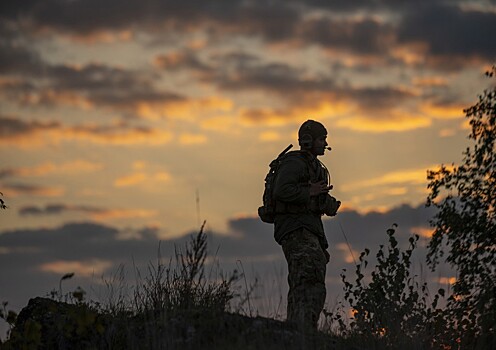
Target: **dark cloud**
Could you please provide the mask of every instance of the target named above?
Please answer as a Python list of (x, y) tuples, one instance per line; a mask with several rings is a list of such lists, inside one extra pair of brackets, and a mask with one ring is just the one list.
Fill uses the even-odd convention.
[[(92, 1), (81, 1), (51, 0), (45, 1), (35, 0), (31, 0), (14, 5), (6, 5), (2, 6), (2, 17), (7, 19), (28, 18), (39, 28), (55, 28), (61, 31), (88, 33), (104, 28), (120, 29), (130, 24), (129, 20), (132, 13), (142, 14), (146, 4), (134, 1), (108, 1), (104, 2)], [(105, 25), (105, 17), (109, 21)]]
[[(164, 91), (156, 87), (155, 83), (159, 77), (146, 70), (133, 70), (101, 64), (93, 63), (78, 66), (65, 64), (54, 64), (44, 61), (36, 51), (27, 32), (21, 36), (20, 32), (26, 32), (26, 28), (22, 28), (17, 24), (10, 24), (1, 23), (0, 28), (0, 74), (7, 78), (0, 82), (0, 93), (7, 97), (10, 101), (15, 101), (21, 104), (54, 105), (71, 103), (90, 104), (96, 107), (107, 107), (116, 108), (133, 116), (133, 109), (136, 109), (138, 103), (162, 103), (184, 101), (185, 97), (173, 92)], [(61, 4), (70, 2), (62, 1)]]
[(342, 89), (337, 92), (340, 97), (345, 99), (352, 100), (363, 110), (367, 112), (386, 110), (392, 107), (396, 106), (409, 99), (415, 98), (415, 94), (406, 90), (388, 86), (389, 87), (364, 87), (352, 89)]
[(2, 2), (0, 5), (0, 16), (6, 18), (18, 18), (16, 17), (29, 14), (33, 9), (40, 1), (38, 0), (27, 0), (22, 2), (16, 3), (18, 2)]
[(52, 215), (61, 214), (68, 211), (73, 211), (94, 214), (102, 214), (108, 211), (102, 208), (95, 207), (89, 206), (71, 205), (61, 204), (49, 204), (44, 207), (32, 206), (25, 206), (19, 209), (18, 213), (22, 216), (27, 216), (48, 215)]
[(160, 1), (156, 0), (140, 1), (123, 1), (111, 0), (103, 2), (95, 0), (79, 1), (50, 0), (46, 1), (33, 1), (27, 4), (7, 7), (4, 16), (8, 19), (14, 19), (22, 16), (29, 19), (38, 28), (48, 28), (66, 34), (90, 35), (103, 30), (121, 30), (139, 27), (143, 29), (155, 30), (164, 26), (178, 30), (184, 30), (192, 28), (208, 28), (233, 32), (241, 32), (252, 34), (260, 32), (267, 37), (276, 39), (282, 36), (287, 36), (292, 26), (297, 22), (299, 15), (297, 11), (279, 2), (268, 3), (257, 1), (246, 2), (238, 0), (220, 0), (213, 2), (207, 2), (199, 0), (187, 1)]
[[(45, 259), (65, 258), (71, 255), (78, 259), (87, 258), (126, 258), (126, 253), (122, 253), (122, 249), (136, 246), (138, 251), (143, 251), (142, 247), (151, 247), (159, 241), (156, 229), (144, 228), (135, 232), (148, 232), (144, 236), (139, 234), (139, 239), (124, 240), (119, 238), (120, 233), (117, 229), (99, 224), (82, 222), (68, 224), (54, 229), (34, 229), (5, 231), (0, 234), (0, 245), (5, 248), (20, 248), (27, 242), (41, 250), (49, 252)], [(433, 209), (426, 209), (422, 206), (414, 207), (404, 205), (384, 213), (376, 212), (361, 214), (351, 210), (341, 211), (336, 218), (323, 220), (331, 246), (344, 242), (341, 227), (345, 230), (348, 240), (356, 249), (371, 248), (384, 238), (386, 230), (395, 223), (399, 225), (398, 232), (400, 237), (404, 238), (410, 234), (413, 228), (428, 227), (428, 221), (433, 215)], [(241, 218), (229, 220), (228, 231), (231, 235), (210, 233), (213, 248), (219, 247), (218, 256), (227, 257), (246, 258), (280, 253), (280, 249), (273, 239), (273, 226), (261, 222), (258, 218)], [(62, 204), (54, 204), (43, 207), (30, 206), (19, 209), (23, 215), (33, 215), (58, 214), (66, 210), (101, 211), (105, 209), (88, 206), (77, 206), (73, 207)], [(187, 235), (181, 238), (164, 242), (161, 246), (166, 249), (165, 255), (174, 251), (168, 247), (185, 241)], [(96, 240), (103, 247), (93, 247)]]
[(163, 55), (159, 55), (155, 58), (155, 62), (156, 66), (160, 68), (169, 72), (172, 72), (186, 69), (186, 71), (190, 69), (197, 72), (205, 72), (211, 75), (212, 71), (212, 67), (200, 60), (195, 51), (191, 50), (182, 50), (184, 51)]
[(71, 103), (88, 103), (96, 107), (108, 107), (131, 113), (134, 117), (133, 111), (139, 103), (162, 104), (185, 101), (185, 97), (178, 94), (166, 91), (162, 91), (155, 86), (156, 77), (147, 72), (130, 70), (98, 64), (89, 64), (79, 67), (64, 65), (51, 65), (43, 63), (39, 69), (23, 69), (28, 63), (23, 63), (15, 57), (4, 57), (5, 60), (12, 60), (11, 67), (18, 68), (10, 70), (4, 74), (15, 74), (22, 77), (14, 81), (0, 86), (0, 91), (23, 104), (34, 104), (47, 106)]
[(253, 55), (234, 53), (230, 53), (213, 57), (212, 62), (207, 63), (203, 61), (193, 52), (189, 51), (160, 56), (157, 59), (163, 69), (170, 70), (184, 69), (193, 71), (200, 76), (202, 81), (217, 85), (221, 89), (227, 91), (234, 91), (255, 90), (260, 89), (275, 93), (291, 94), (292, 92), (305, 91), (310, 91), (321, 88), (330, 82), (318, 82), (310, 79), (304, 80), (300, 76), (305, 72), (302, 69), (293, 67), (287, 64), (271, 62), (267, 63), (262, 61), (260, 58)]
[(171, 93), (161, 92), (154, 87), (153, 78), (145, 72), (133, 71), (96, 64), (88, 64), (81, 68), (77, 68), (68, 66), (58, 66), (52, 67), (47, 75), (52, 79), (52, 88), (63, 92), (72, 91), (87, 95), (90, 102), (100, 105), (121, 106), (130, 105), (134, 105), (139, 102), (145, 103), (177, 101), (184, 100), (181, 96)]
[(0, 135), (4, 138), (12, 138), (17, 136), (22, 135), (30, 134), (35, 132), (48, 130), (57, 129), (61, 127), (61, 123), (54, 121), (48, 122), (30, 121), (26, 121), (12, 117), (6, 116), (0, 116)]
[(29, 47), (29, 43), (23, 37), (20, 33), (19, 28), (15, 25), (0, 21), (0, 73), (4, 74), (8, 73), (9, 74), (21, 73), (30, 74), (39, 73), (43, 66), (42, 58), (34, 51)]
[(433, 216), (435, 212), (433, 208), (426, 208), (422, 205), (415, 207), (408, 205), (402, 205), (384, 213), (378, 212), (370, 212), (365, 214), (361, 214), (353, 210), (340, 212), (336, 220), (329, 220), (325, 221), (325, 226), (327, 230), (337, 242), (343, 242), (344, 239), (341, 228), (342, 226), (346, 234), (350, 243), (358, 249), (370, 248), (377, 246), (377, 242), (384, 238), (386, 230), (392, 227), (393, 223), (398, 225), (398, 235), (404, 239), (418, 228), (422, 227), (429, 228), (429, 221)]
[(133, 125), (127, 122), (121, 122), (104, 125), (86, 124), (66, 125), (56, 121), (39, 122), (34, 120), (29, 120), (15, 119), (11, 117), (0, 117), (0, 135), (2, 135), (0, 143), (11, 144), (18, 144), (22, 143), (25, 146), (31, 146), (39, 143), (38, 137), (42, 138), (46, 136), (55, 143), (61, 140), (73, 139), (88, 140), (94, 142), (122, 145), (123, 144), (163, 144), (170, 141), (171, 135), (168, 131), (141, 125)]
[(2, 183), (2, 190), (7, 194), (11, 196), (21, 195), (40, 196), (57, 196), (63, 193), (63, 189), (54, 187), (49, 187), (32, 184), (6, 182), (8, 183)]
[[(412, 4), (405, 1), (324, 1), (320, 0), (306, 1), (254, 1), (226, 0), (211, 2), (198, 1), (166, 1), (150, 0), (142, 2), (131, 0), (122, 1), (112, 0), (103, 2), (95, 0), (80, 1), (50, 0), (21, 2), (17, 5), (5, 5), (1, 15), (10, 23), (20, 18), (33, 25), (32, 31), (51, 29), (59, 33), (90, 36), (102, 31), (139, 30), (162, 36), (164, 32), (185, 33), (193, 30), (203, 30), (211, 36), (223, 38), (230, 35), (255, 36), (272, 43), (297, 43), (301, 45), (317, 45), (329, 50), (343, 50), (362, 55), (373, 55), (385, 58), (391, 48), (398, 43), (424, 42), (428, 44), (431, 55), (456, 55), (466, 58), (477, 56), (493, 60), (496, 46), (488, 34), (495, 31), (495, 13), (488, 11), (466, 10), (459, 6), (464, 1), (423, 1)], [(27, 68), (30, 61), (36, 67), (38, 58), (30, 52), (19, 48), (11, 49), (4, 59), (11, 64), (18, 62), (21, 67)], [(348, 16), (358, 11), (371, 14), (360, 18)], [(305, 16), (319, 11), (323, 16)], [(340, 12), (344, 16), (330, 16)]]
[(285, 41), (294, 36), (297, 30), (302, 15), (297, 9), (290, 6), (286, 6), (281, 2), (274, 2), (258, 3), (255, 2), (251, 3), (241, 3), (242, 5), (236, 9), (235, 17), (229, 16), (223, 26), (230, 28), (234, 28), (235, 32), (242, 34), (257, 35), (268, 41), (273, 42)]
[(297, 68), (285, 63), (273, 62), (265, 62), (257, 56), (240, 53), (230, 53), (223, 55), (214, 55), (210, 61), (201, 60), (196, 53), (188, 51), (159, 56), (156, 60), (161, 68), (170, 71), (182, 69), (186, 71), (192, 71), (204, 82), (215, 85), (220, 89), (226, 92), (239, 91), (250, 91), (262, 90), (283, 96), (291, 100), (295, 94), (302, 94), (309, 95), (316, 92), (329, 92), (335, 89), (335, 83), (331, 78), (323, 77), (306, 77), (306, 69)]
[[(179, 238), (159, 241), (160, 230), (151, 226), (125, 230), (90, 222), (78, 222), (53, 228), (19, 229), (0, 232), (0, 279), (7, 282), (0, 292), (0, 299), (10, 301), (19, 308), (26, 304), (28, 298), (41, 295), (58, 286), (58, 281), (62, 274), (72, 272), (70, 263), (66, 266), (67, 270), (41, 271), (40, 266), (52, 266), (58, 262), (81, 262), (86, 269), (99, 262), (106, 262), (103, 272), (109, 278), (122, 263), (127, 269), (126, 278), (131, 285), (137, 281), (131, 271), (136, 267), (145, 276), (149, 262), (155, 263), (159, 255), (164, 262), (174, 255), (176, 247), (182, 248), (194, 231)], [(341, 211), (337, 217), (323, 221), (330, 246), (331, 262), (328, 266), (328, 296), (331, 304), (335, 303), (343, 288), (339, 274), (346, 268), (349, 279), (353, 278), (354, 266), (346, 242), (348, 242), (356, 259), (361, 250), (366, 247), (371, 250), (368, 272), (373, 268), (375, 254), (381, 245), (387, 242), (386, 230), (397, 222), (396, 235), (401, 247), (406, 248), (411, 233), (428, 226), (428, 221), (433, 214), (432, 209), (404, 205), (384, 213), (374, 212), (363, 214), (350, 210)], [(270, 295), (264, 295), (277, 304), (279, 296), (284, 298), (287, 291), (286, 281), (286, 265), (282, 251), (273, 238), (273, 226), (261, 222), (258, 218), (239, 218), (228, 221), (228, 235), (207, 230), (210, 255), (215, 257), (222, 271), (244, 270), (250, 284), (255, 277), (262, 278), (260, 288)], [(77, 275), (65, 287), (81, 285), (89, 291), (100, 283), (99, 271), (95, 277)], [(419, 264), (423, 265), (425, 279), (427, 269), (424, 260), (426, 239), (419, 241), (418, 252), (414, 259), (414, 267), (419, 270)], [(36, 212), (58, 212), (64, 209), (64, 205), (29, 210)], [(442, 266), (435, 276), (452, 276), (452, 272)], [(207, 267), (208, 272), (215, 271), (214, 264)]]
[(0, 179), (8, 178), (11, 177), (15, 176), (19, 174), (19, 172), (14, 169), (1, 169), (0, 172)]
[[(319, 46), (330, 53), (338, 51), (361, 56), (361, 60), (378, 65), (405, 65), (393, 53), (396, 46), (420, 43), (427, 46), (426, 56), (418, 61), (435, 68), (458, 69), (475, 59), (493, 60), (496, 56), (496, 45), (492, 36), (486, 34), (496, 31), (496, 15), (491, 11), (462, 10), (457, 3), (440, 1), (422, 2), (414, 6), (404, 2), (387, 1), (359, 2), (338, 1), (327, 2), (318, 0), (307, 2), (220, 1), (212, 3), (194, 0), (189, 2), (148, 0), (144, 2), (128, 1), (80, 1), (50, 0), (5, 5), (1, 15), (5, 20), (0, 27), (0, 73), (17, 78), (3, 81), (0, 85), (0, 92), (10, 100), (26, 105), (40, 105), (51, 106), (60, 104), (85, 105), (116, 110), (126, 117), (136, 117), (139, 104), (161, 104), (185, 102), (189, 99), (179, 93), (160, 89), (156, 84), (162, 77), (145, 70), (133, 70), (92, 63), (78, 67), (44, 62), (28, 40), (33, 40), (38, 29), (64, 34), (90, 36), (101, 31), (135, 30), (146, 31), (152, 36), (175, 35), (200, 30), (215, 42), (223, 42), (226, 38), (235, 36), (258, 37), (269, 43), (287, 44), (296, 49), (306, 46)], [(336, 84), (336, 75), (309, 75), (303, 64), (297, 68), (279, 62), (263, 62), (252, 55), (234, 54), (202, 59), (193, 51), (185, 50), (172, 55), (159, 55), (155, 61), (156, 65), (170, 72), (182, 69), (191, 71), (199, 81), (214, 84), (223, 91), (265, 90), (294, 101), (302, 96), (312, 97), (307, 103), (314, 104), (316, 99), (330, 98), (348, 98), (364, 108), (389, 108), (411, 97), (410, 93), (392, 88), (368, 88), (346, 89)], [(367, 10), (369, 14), (362, 16), (349, 16), (357, 10)]]
[[(190, 51), (182, 51), (166, 55), (158, 56), (157, 61), (159, 66), (168, 72), (177, 70), (192, 71), (204, 82), (215, 85), (223, 91), (228, 92), (238, 91), (242, 92), (251, 91), (265, 91), (278, 96), (290, 104), (294, 103), (311, 105), (324, 98), (352, 101), (356, 105), (367, 111), (385, 110), (397, 105), (411, 98), (415, 98), (415, 94), (403, 89), (388, 86), (380, 87), (352, 87), (338, 83), (331, 75), (322, 74), (318, 76), (308, 74), (306, 69), (279, 62), (266, 62), (259, 57), (252, 55), (240, 53), (231, 53), (213, 56), (210, 61), (200, 59), (197, 53)], [(260, 115), (261, 111), (253, 111), (253, 115)], [(281, 111), (280, 115), (287, 114), (287, 111)]]
[(301, 25), (299, 39), (303, 43), (312, 43), (328, 49), (339, 49), (353, 52), (357, 54), (374, 55), (382, 55), (386, 54), (388, 49), (394, 42), (394, 27), (390, 24), (368, 18), (359, 20), (333, 20), (326, 18), (304, 21)]
[[(425, 3), (411, 9), (405, 16), (404, 20), (400, 23), (398, 31), (398, 39), (400, 43), (421, 42), (428, 46), (428, 54), (433, 56), (432, 61), (447, 64), (453, 59), (459, 57), (477, 57), (490, 61), (496, 59), (496, 38), (490, 34), (496, 32), (496, 12), (483, 12), (476, 10), (465, 10), (452, 4), (442, 3)], [(437, 56), (438, 61), (434, 61)], [(442, 60), (439, 58), (447, 58)]]
[(267, 63), (269, 64), (247, 65), (239, 66), (231, 72), (215, 77), (216, 82), (222, 89), (227, 91), (238, 90), (264, 90), (278, 93), (284, 95), (291, 95), (301, 93), (311, 93), (317, 91), (330, 91), (335, 85), (333, 79), (323, 78), (302, 78), (303, 71), (285, 64), (279, 63)]
[(26, 74), (40, 73), (42, 69), (42, 62), (39, 56), (31, 50), (27, 49), (23, 46), (15, 45), (4, 40), (0, 39), (0, 73), (5, 74), (21, 73)]
[[(20, 216), (35, 216), (58, 215), (69, 213), (79, 213), (84, 214), (92, 218), (114, 218), (122, 217), (131, 218), (141, 214), (138, 210), (132, 209), (112, 209), (86, 205), (60, 204), (57, 203), (53, 204), (48, 204), (43, 207), (30, 205), (19, 208), (18, 212)], [(150, 210), (150, 215), (153, 214)]]
[[(120, 263), (126, 262), (134, 256), (141, 263), (152, 260), (157, 250), (159, 240), (156, 235), (152, 235), (149, 228), (142, 228), (134, 230), (133, 239), (120, 239), (121, 231), (112, 227), (90, 222), (68, 223), (62, 226), (50, 229), (21, 229), (0, 233), (0, 245), (8, 252), (2, 255), (5, 260), (5, 255), (14, 259), (19, 258), (18, 253), (33, 264), (41, 264), (60, 260), (67, 261), (85, 261), (97, 259), (111, 262), (116, 266)], [(162, 244), (165, 256), (170, 256), (174, 252), (173, 241), (171, 246), (167, 244)], [(23, 247), (35, 247), (38, 253), (31, 255), (27, 249), (27, 253), (20, 253)]]

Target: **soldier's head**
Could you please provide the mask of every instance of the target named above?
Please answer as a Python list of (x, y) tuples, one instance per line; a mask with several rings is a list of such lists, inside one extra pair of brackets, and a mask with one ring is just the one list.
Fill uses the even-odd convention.
[(300, 127), (298, 134), (298, 138), (299, 144), (302, 150), (308, 151), (316, 156), (324, 154), (325, 150), (328, 145), (327, 140), (327, 131), (325, 127), (319, 122), (312, 120), (306, 120)]

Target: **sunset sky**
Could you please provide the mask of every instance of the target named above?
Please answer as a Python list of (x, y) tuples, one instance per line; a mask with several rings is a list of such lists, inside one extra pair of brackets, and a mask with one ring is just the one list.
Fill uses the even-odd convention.
[[(432, 212), (423, 208), (427, 192), (426, 171), (442, 163), (460, 162), (469, 130), (462, 110), (477, 102), (477, 95), (490, 85), (483, 73), (496, 61), (496, 1), (435, 0), (410, 2), (388, 0), (282, 1), (38, 0), (1, 2), (0, 12), (0, 190), (10, 209), (0, 212), (0, 301), (6, 300), (18, 310), (30, 299), (58, 287), (59, 278), (68, 271), (77, 273), (66, 287), (98, 285), (101, 274), (111, 274), (121, 262), (132, 269), (132, 259), (141, 263), (156, 259), (159, 239), (165, 254), (207, 219), (212, 251), (230, 267), (239, 259), (247, 270), (266, 277), (266, 294), (285, 294), (285, 264), (282, 252), (272, 238), (272, 226), (260, 222), (256, 215), (269, 162), (290, 143), (297, 145), (297, 129), (306, 119), (316, 119), (326, 125), (332, 151), (321, 158), (330, 170), (334, 186), (333, 195), (344, 203), (336, 219), (324, 219), (333, 259), (328, 268), (329, 303), (333, 302), (340, 291), (339, 272), (353, 262), (340, 228), (344, 230), (356, 256), (366, 246), (373, 250), (385, 240), (385, 230), (397, 222), (403, 239), (415, 231), (427, 240)], [(436, 279), (446, 281), (453, 276), (441, 270)]]

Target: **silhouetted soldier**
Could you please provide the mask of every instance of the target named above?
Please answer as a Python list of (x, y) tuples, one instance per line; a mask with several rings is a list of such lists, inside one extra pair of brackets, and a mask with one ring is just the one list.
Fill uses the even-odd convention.
[(281, 245), (288, 264), (288, 281), (289, 287), (287, 311), (288, 320), (297, 323), (299, 327), (307, 329), (316, 329), (318, 320), (324, 305), (326, 294), (325, 281), (326, 265), (329, 261), (328, 244), (324, 231), (321, 216), (325, 214), (331, 216), (335, 215), (341, 203), (328, 194), (331, 188), (329, 172), (316, 157), (323, 155), (328, 146), (326, 128), (320, 123), (312, 120), (308, 120), (301, 125), (298, 134), (298, 139), (301, 150), (287, 153), (282, 159), (275, 182), (273, 195), (276, 202), (276, 214), (274, 222), (274, 232), (275, 240)]

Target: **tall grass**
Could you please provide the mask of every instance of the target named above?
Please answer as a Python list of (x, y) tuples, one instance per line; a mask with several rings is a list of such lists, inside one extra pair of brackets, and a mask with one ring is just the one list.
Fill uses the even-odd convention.
[(239, 278), (236, 271), (229, 275), (220, 274), (213, 281), (205, 275), (205, 260), (207, 256), (207, 239), (203, 225), (196, 237), (192, 237), (183, 249), (175, 247), (175, 256), (165, 265), (159, 254), (157, 264), (148, 264), (148, 274), (143, 278), (138, 270), (138, 283), (134, 291), (132, 303), (133, 311), (137, 313), (157, 312), (172, 315), (178, 312), (201, 310), (212, 312), (222, 312), (227, 310), (230, 301), (234, 298), (233, 285)]

